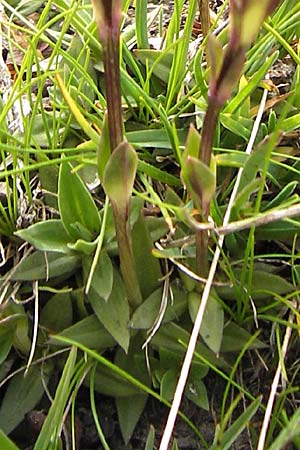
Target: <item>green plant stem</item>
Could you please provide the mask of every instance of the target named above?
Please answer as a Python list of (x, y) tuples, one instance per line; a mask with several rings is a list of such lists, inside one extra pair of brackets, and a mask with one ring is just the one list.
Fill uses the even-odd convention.
[(203, 125), (201, 137), (201, 141), (199, 149), (198, 157), (202, 162), (208, 166), (210, 165), (211, 155), (213, 145), (214, 135), (217, 124), (219, 114), (221, 107), (214, 102), (210, 97), (208, 103), (207, 109), (204, 120)]
[[(108, 122), (110, 146), (112, 154), (124, 140), (123, 131), (123, 121), (121, 101), (120, 74), (120, 63), (119, 59), (120, 51), (120, 35), (118, 11), (117, 10), (120, 6), (119, 2), (111, 5), (103, 2), (102, 5), (105, 16), (104, 20), (100, 19), (98, 23), (99, 30), (99, 37), (103, 48), (104, 76), (108, 117)], [(129, 220), (130, 214), (130, 207), (129, 202), (125, 208), (118, 206), (116, 200), (110, 196), (118, 246), (121, 272), (126, 289), (130, 305), (134, 308), (142, 302), (141, 294), (136, 271), (131, 239), (131, 233)], [(98, 3), (94, 2), (97, 14)]]
[[(208, 166), (210, 165), (214, 136), (220, 110), (220, 106), (209, 98), (208, 105), (204, 120), (198, 157), (204, 164)], [(208, 271), (208, 230), (196, 230), (195, 236), (196, 244), (196, 262), (197, 274), (202, 277), (206, 278)], [(202, 202), (201, 209), (201, 215), (198, 216), (198, 220), (207, 222), (209, 214), (210, 204)]]
[(197, 230), (195, 234), (196, 254), (196, 262), (197, 274), (201, 277), (206, 278), (208, 273), (208, 232), (206, 231), (200, 230), (202, 231)]
[(138, 305), (142, 303), (142, 297), (137, 276), (135, 261), (132, 248), (130, 225), (128, 212), (124, 211), (120, 211), (117, 204), (111, 201), (118, 245), (121, 272), (126, 289), (130, 305), (135, 309)]
[(123, 126), (121, 102), (120, 81), (119, 52), (120, 49), (119, 38), (117, 39), (113, 36), (109, 35), (105, 43), (102, 43), (104, 63), (104, 75), (106, 95), (108, 116), (109, 128), (110, 144), (112, 151), (123, 141)]

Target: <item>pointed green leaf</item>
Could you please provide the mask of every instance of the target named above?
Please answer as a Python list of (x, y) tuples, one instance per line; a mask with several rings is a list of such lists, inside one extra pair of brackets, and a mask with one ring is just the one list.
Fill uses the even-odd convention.
[(27, 229), (21, 230), (14, 234), (33, 245), (37, 250), (46, 251), (52, 251), (64, 253), (69, 253), (70, 251), (67, 246), (67, 245), (70, 240), (70, 236), (66, 231), (61, 220), (51, 219), (53, 220), (48, 220), (31, 225)]
[(147, 395), (141, 394), (134, 395), (121, 397), (116, 397), (116, 404), (118, 416), (119, 425), (121, 430), (122, 436), (126, 445), (127, 445), (138, 422), (140, 418), (146, 404), (147, 400)]
[[(224, 312), (220, 302), (216, 298), (216, 293), (211, 293), (208, 301), (204, 315), (203, 320), (200, 331), (200, 334), (204, 341), (212, 351), (218, 354), (220, 350), (221, 345), (223, 336), (224, 316)], [(194, 292), (189, 294), (189, 310), (191, 318), (194, 322), (199, 308), (201, 297), (198, 293)]]
[[(143, 129), (134, 131), (127, 131), (126, 136), (128, 140), (132, 145), (145, 148), (154, 148), (152, 147), (163, 149), (172, 149), (168, 135), (167, 131), (163, 128), (157, 129), (147, 128)], [(176, 133), (179, 141), (179, 145), (184, 145), (186, 141), (187, 135), (186, 129), (179, 128), (181, 129), (176, 129)]]
[(169, 450), (180, 450), (178, 445), (177, 440), (175, 437), (172, 443), (171, 449)]
[(265, 207), (260, 209), (263, 210), (268, 210), (279, 206), (284, 202), (287, 200), (292, 198), (293, 197), (292, 193), (293, 194), (298, 185), (298, 180), (296, 180), (288, 183), (284, 186), (282, 188), (275, 197), (271, 200), (266, 202)]
[(31, 341), (29, 337), (29, 330), (28, 317), (24, 311), (22, 315), (19, 317), (17, 317), (13, 342), (13, 347), (14, 345), (15, 349), (25, 354), (28, 354), (30, 350), (31, 345)]
[[(168, 323), (163, 325), (153, 337), (151, 341), (152, 346), (159, 348), (162, 347), (167, 348), (174, 351), (183, 356), (185, 353), (185, 347), (178, 342), (179, 340), (183, 342), (187, 345), (190, 337), (189, 333), (181, 327), (173, 322)], [(217, 367), (228, 367), (228, 365), (223, 358), (217, 356), (205, 345), (198, 341), (196, 348), (196, 352), (200, 354), (205, 358)]]
[(129, 305), (127, 299), (126, 292), (120, 276), (117, 271), (114, 271), (112, 291), (106, 303), (101, 297), (91, 293), (87, 296), (98, 318), (107, 330), (121, 347), (127, 352), (129, 344), (130, 335), (128, 326), (129, 322)]
[(256, 240), (284, 240), (289, 239), (292, 241), (297, 233), (298, 235), (300, 231), (300, 221), (297, 219), (289, 219), (287, 220), (283, 220), (265, 225), (257, 228), (255, 232), (255, 236)]
[(251, 291), (250, 295), (255, 299), (265, 298), (271, 294), (269, 293), (273, 293), (281, 295), (286, 294), (295, 290), (295, 286), (289, 282), (283, 277), (279, 276), (279, 275), (257, 270), (256, 269), (253, 273)]
[(142, 295), (143, 298), (147, 298), (160, 284), (161, 273), (159, 260), (153, 256), (152, 251), (153, 246), (149, 231), (147, 229), (144, 216), (140, 213), (139, 217), (132, 230), (132, 244), (136, 267), (137, 274)]
[(246, 163), (245, 163), (240, 183), (239, 188), (239, 192), (256, 178), (258, 172), (263, 169), (268, 148), (267, 144), (256, 149), (247, 159)]
[(292, 116), (287, 118), (282, 121), (281, 125), (281, 129), (285, 132), (287, 133), (295, 130), (299, 128), (300, 114), (300, 113), (296, 113), (298, 114), (293, 114)]
[[(162, 288), (159, 288), (152, 293), (135, 311), (130, 322), (130, 327), (136, 329), (149, 329), (154, 323), (159, 316), (159, 312), (162, 301)], [(185, 291), (180, 289), (175, 286), (172, 286), (172, 300), (168, 297), (168, 304), (164, 313), (163, 322), (164, 323), (179, 317), (185, 310), (187, 305), (187, 295)]]
[[(90, 348), (100, 351), (115, 346), (115, 341), (102, 325), (102, 324), (95, 315), (91, 315), (78, 322), (68, 328), (64, 329), (59, 335), (73, 340)], [(55, 334), (50, 340), (56, 345), (62, 345), (61, 341), (55, 341)]]
[(37, 251), (24, 258), (16, 268), (12, 275), (12, 280), (26, 281), (51, 279), (51, 278), (71, 275), (80, 266), (81, 262), (80, 258), (77, 256), (65, 255), (55, 252), (49, 252), (49, 253)]
[(200, 133), (197, 131), (193, 124), (191, 124), (189, 130), (185, 146), (185, 150), (184, 150), (182, 162), (183, 166), (188, 157), (198, 158), (201, 139)]
[[(251, 104), (250, 97), (248, 97), (243, 103), (237, 111), (237, 116), (239, 117), (246, 118), (250, 118), (251, 116)], [(247, 89), (248, 83), (249, 85), (248, 80), (245, 75), (242, 75), (239, 82), (238, 91), (239, 92), (243, 91), (243, 89)]]
[(99, 140), (99, 136), (91, 125), (84, 116), (68, 91), (59, 73), (55, 73), (55, 78), (58, 85), (64, 98), (76, 120), (82, 129), (86, 134), (93, 142), (93, 143), (98, 144)]
[(138, 172), (140, 172), (147, 175), (152, 178), (152, 179), (157, 180), (167, 185), (180, 187), (181, 186), (181, 182), (179, 178), (165, 171), (158, 168), (153, 165), (139, 159), (138, 164)]
[(204, 410), (209, 411), (209, 403), (206, 388), (204, 384), (201, 380), (199, 376), (191, 376), (190, 374), (185, 391), (185, 393), (186, 397), (194, 403), (201, 408), (206, 409)]
[[(247, 330), (232, 322), (228, 322), (224, 327), (223, 334), (223, 338), (221, 348), (221, 353), (226, 352), (240, 352), (250, 340), (252, 336)], [(257, 349), (266, 348), (267, 346), (265, 343), (256, 338), (249, 348), (247, 345), (247, 348), (252, 349)]]
[(63, 162), (61, 165), (59, 175), (58, 198), (60, 214), (64, 226), (69, 235), (74, 239), (78, 239), (83, 238), (87, 240), (85, 236), (82, 236), (82, 232), (80, 226), (88, 232), (90, 236), (90, 241), (99, 232), (101, 224), (99, 214), (96, 206), (91, 195), (79, 176), (68, 162)]
[(103, 185), (104, 189), (110, 200), (116, 204), (120, 208), (125, 209), (129, 203), (135, 178), (138, 159), (135, 151), (131, 145), (127, 141), (123, 141), (113, 152), (109, 159), (104, 172)]
[(240, 190), (235, 199), (231, 216), (231, 220), (237, 220), (240, 216), (241, 212), (246, 205), (247, 205), (251, 195), (252, 194), (256, 191), (261, 182), (261, 178), (256, 178), (247, 184), (246, 184), (242, 190)]
[(216, 186), (216, 182), (215, 175), (210, 168), (197, 159), (192, 157), (187, 157), (187, 158), (182, 167), (181, 175), (184, 183), (197, 208), (200, 209), (202, 204), (206, 205), (209, 204), (215, 192)]
[[(137, 394), (141, 394), (141, 391), (134, 386), (123, 376), (115, 372), (112, 372), (109, 368), (102, 366), (98, 366), (95, 375), (95, 386), (98, 391), (107, 395), (111, 395), (117, 397), (126, 397)], [(138, 353), (134, 353), (132, 350), (126, 355), (123, 350), (119, 348), (116, 353), (115, 362), (114, 360), (115, 365), (141, 382), (148, 387), (150, 386), (150, 379), (144, 356), (141, 353), (139, 347)]]
[(174, 394), (177, 382), (178, 376), (178, 371), (173, 368), (171, 368), (165, 372), (161, 380), (160, 387), (160, 395), (167, 401), (172, 401)]
[[(25, 377), (23, 373), (20, 373), (14, 376), (10, 383), (2, 401), (0, 411), (0, 427), (4, 432), (8, 434), (15, 429), (16, 426), (23, 420), (26, 413), (34, 408), (44, 393), (44, 389), (40, 369), (36, 367), (31, 367)], [(47, 379), (46, 374), (45, 375), (44, 380)]]
[(54, 332), (59, 332), (72, 325), (73, 319), (73, 315), (71, 298), (69, 292), (62, 293), (58, 293), (51, 298), (42, 309), (40, 320), (40, 324), (50, 330)]
[(0, 365), (5, 361), (11, 349), (13, 342), (14, 333), (12, 329), (8, 327), (7, 328), (6, 330), (3, 330), (4, 326), (4, 324), (1, 325), (2, 329), (0, 333)]
[(5, 354), (12, 344), (20, 353), (28, 354), (31, 346), (31, 341), (28, 335), (29, 334), (28, 317), (23, 305), (14, 303), (15, 302), (11, 301), (2, 305), (0, 312), (0, 321), (3, 320), (0, 327), (0, 339), (1, 343), (0, 348), (0, 360), (4, 358)]
[(114, 397), (119, 397), (124, 396), (126, 397), (137, 394), (141, 391), (138, 389), (125, 379), (121, 376), (113, 372), (108, 368), (104, 366), (98, 365), (97, 369), (95, 373), (95, 390), (101, 394), (108, 395)]
[(242, 137), (245, 141), (249, 140), (251, 132), (253, 125), (253, 119), (249, 118), (246, 118), (236, 114), (224, 113), (220, 113), (220, 121), (222, 125), (236, 135)]
[[(96, 293), (96, 295), (107, 301), (112, 291), (113, 283), (113, 266), (111, 260), (106, 252), (102, 251), (99, 258), (95, 271), (93, 275), (92, 282), (90, 288), (91, 293)], [(85, 280), (87, 280), (91, 266), (92, 262), (92, 258), (85, 258), (83, 261), (83, 267), (85, 276)]]
[(130, 322), (130, 327), (136, 329), (149, 329), (153, 324), (158, 315), (159, 309), (162, 299), (162, 289), (160, 288), (154, 291), (134, 312)]

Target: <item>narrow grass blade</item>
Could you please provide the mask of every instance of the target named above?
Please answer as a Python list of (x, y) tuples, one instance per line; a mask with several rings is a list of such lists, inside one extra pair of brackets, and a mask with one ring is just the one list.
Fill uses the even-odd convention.
[(137, 44), (138, 48), (143, 49), (149, 48), (148, 38), (147, 33), (147, 0), (138, 0), (136, 4), (136, 34)]
[(258, 397), (255, 401), (253, 401), (250, 405), (226, 431), (223, 435), (220, 442), (218, 444), (214, 444), (209, 450), (216, 450), (220, 448), (223, 450), (227, 450), (231, 448), (231, 446), (245, 428), (259, 407), (262, 398)]
[(299, 407), (291, 418), (289, 422), (286, 426), (280, 433), (273, 443), (268, 449), (269, 450), (280, 450), (286, 447), (286, 445), (290, 442), (297, 436), (299, 436), (300, 418), (300, 409)]
[(88, 122), (71, 96), (68, 91), (64, 84), (62, 79), (59, 74), (56, 74), (55, 78), (63, 96), (69, 107), (76, 120), (86, 134), (94, 143), (98, 145), (99, 139), (99, 135), (92, 127)]
[(55, 397), (36, 443), (35, 442), (34, 450), (48, 450), (50, 440), (58, 438), (58, 430), (60, 427), (64, 411), (69, 395), (70, 386), (71, 380), (74, 374), (74, 368), (77, 355), (77, 351), (76, 347), (73, 347), (70, 352), (63, 371), (59, 384), (57, 388)]

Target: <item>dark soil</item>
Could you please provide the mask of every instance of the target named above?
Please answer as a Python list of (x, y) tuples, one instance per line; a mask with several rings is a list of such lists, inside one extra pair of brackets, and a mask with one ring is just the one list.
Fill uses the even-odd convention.
[[(96, 400), (98, 415), (105, 436), (111, 450), (144, 450), (151, 424), (155, 430), (155, 449), (158, 448), (167, 418), (168, 408), (152, 398), (149, 398), (145, 409), (129, 443), (125, 444), (119, 428), (114, 399), (101, 395), (97, 395)], [(185, 398), (181, 406), (181, 410), (191, 421), (202, 435), (203, 440), (210, 446), (213, 442), (216, 424), (219, 422), (220, 407), (224, 390), (224, 382), (214, 377), (207, 384), (210, 400), (210, 412), (199, 408)], [(89, 391), (84, 387), (80, 392), (76, 404), (76, 450), (103, 450), (95, 425), (89, 402)], [(41, 409), (29, 412), (24, 421), (15, 431), (11, 437), (21, 450), (32, 450), (46, 416), (45, 410)], [(180, 450), (203, 450), (205, 446), (194, 432), (183, 419), (178, 418), (173, 436), (176, 440)], [(247, 431), (243, 431), (235, 445), (230, 446), (232, 450), (247, 450), (252, 448)], [(65, 432), (68, 436), (69, 425), (67, 423)], [(243, 411), (236, 411), (237, 416)], [(68, 450), (66, 443), (63, 450)]]

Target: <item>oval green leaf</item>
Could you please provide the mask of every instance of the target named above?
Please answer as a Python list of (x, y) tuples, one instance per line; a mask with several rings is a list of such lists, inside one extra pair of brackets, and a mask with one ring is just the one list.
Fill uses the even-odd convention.
[(58, 201), (62, 222), (68, 234), (74, 239), (78, 239), (82, 238), (87, 240), (85, 236), (82, 235), (82, 230), (86, 230), (89, 234), (91, 240), (98, 234), (101, 226), (99, 213), (92, 197), (87, 188), (77, 173), (73, 171), (71, 164), (67, 162), (63, 162), (60, 166), (58, 188)]
[(52, 251), (64, 253), (71, 253), (67, 245), (70, 240), (70, 236), (66, 231), (64, 226), (61, 220), (52, 219), (34, 224), (30, 226), (26, 229), (16, 232), (15, 235), (28, 242), (34, 246), (37, 250), (46, 251)]

